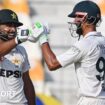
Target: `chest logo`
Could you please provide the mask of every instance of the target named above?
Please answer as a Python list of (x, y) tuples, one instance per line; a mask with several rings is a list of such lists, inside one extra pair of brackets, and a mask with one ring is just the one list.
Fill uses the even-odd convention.
[(13, 57), (12, 59), (12, 63), (16, 65), (20, 65), (21, 63), (21, 59), (17, 57)]

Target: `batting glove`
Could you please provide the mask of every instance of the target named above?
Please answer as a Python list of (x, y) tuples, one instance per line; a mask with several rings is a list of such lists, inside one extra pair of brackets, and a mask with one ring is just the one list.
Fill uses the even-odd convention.
[(29, 34), (29, 29), (23, 28), (18, 28), (17, 31), (17, 35), (15, 39), (16, 44), (19, 44), (23, 42), (27, 41)]
[(32, 28), (31, 30), (30, 28), (30, 34), (28, 38), (29, 41), (34, 42), (38, 41), (39, 39), (40, 44), (42, 44), (49, 41), (48, 40), (47, 34), (51, 33), (50, 32), (50, 31), (47, 24), (43, 24), (40, 22), (35, 22)]

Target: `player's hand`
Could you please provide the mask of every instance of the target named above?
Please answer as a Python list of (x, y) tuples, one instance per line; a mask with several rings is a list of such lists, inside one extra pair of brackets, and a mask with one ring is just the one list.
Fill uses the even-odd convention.
[[(47, 24), (44, 23), (44, 24), (40, 22), (35, 22), (32, 28), (31, 30), (30, 28), (30, 34), (28, 38), (29, 41), (34, 42), (38, 41), (39, 39), (39, 43), (41, 41), (41, 43), (45, 41), (45, 36), (46, 38), (48, 33), (49, 35), (50, 31)], [(42, 37), (43, 37), (43, 38), (42, 39)], [(40, 39), (41, 39), (42, 40), (40, 40)]]
[(27, 41), (29, 34), (29, 29), (27, 28), (18, 28), (17, 31), (17, 35), (15, 39), (16, 44), (19, 44), (23, 42)]

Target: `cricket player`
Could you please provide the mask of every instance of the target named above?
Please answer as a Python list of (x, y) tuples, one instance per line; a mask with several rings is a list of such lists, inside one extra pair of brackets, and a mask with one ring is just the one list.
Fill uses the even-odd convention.
[[(71, 64), (74, 63), (79, 85), (78, 88), (79, 88), (80, 98), (77, 104), (78, 105), (105, 105), (105, 37), (102, 36), (101, 32), (97, 32), (96, 29), (96, 28), (99, 24), (101, 21), (101, 15), (100, 8), (94, 2), (87, 0), (77, 3), (73, 9), (72, 13), (69, 14), (68, 17), (73, 18), (74, 18), (74, 21), (73, 22), (69, 22), (70, 26), (70, 32), (73, 37), (76, 31), (76, 35), (78, 35), (79, 40), (73, 45), (64, 53), (58, 56), (55, 55), (52, 51), (48, 42), (48, 36), (46, 30), (47, 29), (45, 25), (41, 24), (39, 24), (43, 27), (44, 31), (43, 34), (38, 37), (40, 37), (39, 40), (44, 58), (48, 66), (51, 71), (56, 70), (61, 67), (63, 67)], [(74, 28), (74, 24), (75, 26), (77, 28)], [(82, 36), (84, 38), (79, 38)], [(34, 38), (35, 38), (34, 34), (33, 37)], [(34, 26), (33, 31), (35, 28)]]
[(24, 25), (20, 22), (19, 22), (18, 18), (16, 14), (16, 13), (11, 10), (7, 9), (3, 9), (1, 10), (0, 11), (0, 105), (36, 105), (35, 100), (35, 93), (34, 88), (30, 79), (29, 74), (30, 65), (29, 64), (27, 55), (25, 50), (24, 47), (20, 46), (19, 44), (27, 40), (29, 35), (27, 29), (18, 29), (18, 27)]

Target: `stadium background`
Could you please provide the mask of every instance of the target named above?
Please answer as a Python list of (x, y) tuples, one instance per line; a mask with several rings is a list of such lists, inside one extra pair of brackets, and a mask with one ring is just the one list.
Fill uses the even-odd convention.
[[(70, 46), (72, 44), (78, 39), (71, 38), (68, 28), (68, 24), (66, 23), (70, 20), (67, 16), (72, 10), (72, 9), (77, 2), (81, 1), (83, 0), (0, 0), (0, 4), (1, 2), (0, 8), (9, 8), (14, 10), (18, 14), (20, 21), (21, 21), (26, 25), (24, 26), (30, 27), (37, 19), (37, 21), (48, 22), (51, 29), (51, 33), (49, 36), (49, 41), (52, 49), (57, 56), (67, 50)], [(41, 53), (40, 48), (36, 42), (35, 44), (28, 42), (27, 42), (23, 44), (27, 50), (31, 66), (30, 73), (31, 78), (35, 87), (35, 88), (37, 95), (37, 105), (75, 105), (78, 99), (77, 88), (78, 90), (77, 85), (78, 85), (74, 68), (74, 64), (67, 66), (69, 67), (62, 68), (56, 71), (50, 72), (47, 67), (43, 60)], [(100, 28), (98, 29), (102, 31), (103, 35), (105, 35), (105, 0), (92, 0), (95, 2), (101, 7), (103, 21)]]

